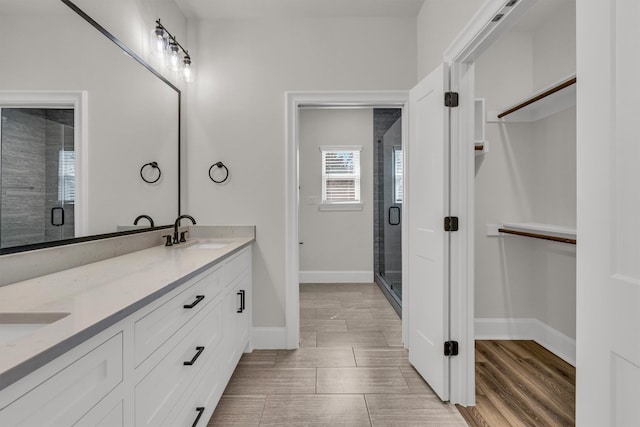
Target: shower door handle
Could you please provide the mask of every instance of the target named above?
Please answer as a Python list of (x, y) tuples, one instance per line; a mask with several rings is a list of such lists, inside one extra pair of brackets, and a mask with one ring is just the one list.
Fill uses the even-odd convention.
[[(63, 226), (65, 221), (64, 216), (64, 209), (61, 207), (55, 207), (51, 209), (51, 225), (56, 226)], [(60, 209), (60, 222), (56, 222), (55, 216), (55, 212)]]
[[(390, 206), (388, 212), (388, 221), (389, 225), (394, 225), (392, 226), (399, 225), (401, 221), (400, 207), (394, 206)], [(396, 211), (396, 220), (392, 222), (392, 212)]]

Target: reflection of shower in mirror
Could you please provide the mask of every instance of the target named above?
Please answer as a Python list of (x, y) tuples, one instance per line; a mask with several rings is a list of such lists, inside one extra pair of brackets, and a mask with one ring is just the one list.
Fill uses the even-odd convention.
[(0, 108), (0, 112), (2, 119), (0, 127), (0, 223), (0, 248), (39, 243), (75, 237), (76, 168), (74, 130), (74, 108), (42, 108), (30, 106), (22, 106), (17, 108)]

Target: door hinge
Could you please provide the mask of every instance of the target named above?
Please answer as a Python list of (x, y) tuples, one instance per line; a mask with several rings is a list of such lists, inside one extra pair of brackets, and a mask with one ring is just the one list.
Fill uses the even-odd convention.
[(459, 103), (459, 94), (456, 92), (445, 92), (445, 97), (444, 101), (446, 107), (458, 107)]
[(448, 341), (444, 343), (444, 355), (447, 356), (456, 356), (459, 354), (458, 351), (458, 342), (456, 341)]
[(444, 220), (444, 230), (447, 231), (458, 231), (458, 217), (445, 217)]

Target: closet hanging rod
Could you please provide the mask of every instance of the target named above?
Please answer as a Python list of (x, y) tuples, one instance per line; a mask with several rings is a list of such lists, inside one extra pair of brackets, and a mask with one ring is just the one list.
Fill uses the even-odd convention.
[(576, 239), (561, 237), (550, 235), (536, 233), (532, 233), (502, 228), (497, 229), (501, 233), (511, 234), (516, 235), (534, 238), (559, 242), (570, 244), (576, 244)]
[(574, 77), (570, 79), (565, 81), (564, 81), (540, 94), (528, 99), (525, 101), (497, 115), (497, 118), (502, 118), (529, 105), (534, 103), (559, 91), (576, 83), (578, 78)]

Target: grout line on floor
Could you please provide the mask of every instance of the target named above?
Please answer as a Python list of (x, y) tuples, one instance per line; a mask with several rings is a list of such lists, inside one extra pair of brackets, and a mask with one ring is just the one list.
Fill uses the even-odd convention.
[(266, 394), (265, 397), (264, 401), (260, 415), (259, 422), (258, 420), (258, 424), (259, 426), (262, 422), (262, 419), (264, 415), (264, 412), (266, 408), (266, 403), (269, 396), (269, 394)]
[(362, 394), (363, 398), (365, 402), (365, 405), (367, 412), (369, 420), (370, 426), (374, 425), (373, 424), (369, 408), (368, 403), (366, 398), (366, 394)]

